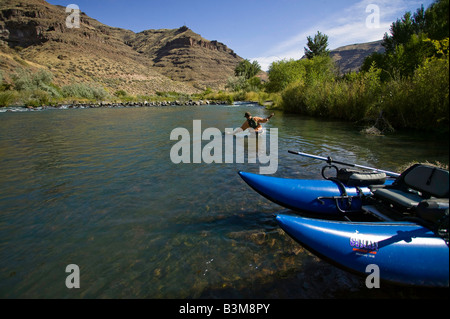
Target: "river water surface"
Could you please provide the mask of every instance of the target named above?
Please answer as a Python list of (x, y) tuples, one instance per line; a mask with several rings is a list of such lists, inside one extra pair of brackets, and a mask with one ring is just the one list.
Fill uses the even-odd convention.
[[(365, 289), (364, 279), (338, 269), (313, 256), (282, 232), (272, 217), (283, 208), (263, 198), (248, 187), (236, 174), (240, 170), (258, 173), (260, 163), (173, 164), (169, 153), (177, 141), (170, 140), (171, 131), (179, 126), (193, 132), (193, 120), (202, 120), (202, 130), (212, 126), (221, 130), (241, 126), (246, 110), (257, 116), (267, 116), (269, 111), (254, 105), (230, 106), (160, 107), (50, 110), (30, 112), (0, 112), (0, 298), (330, 298), (366, 296), (371, 297), (404, 297), (421, 295), (419, 291), (387, 285), (375, 292)], [(361, 135), (358, 128), (346, 123), (305, 118), (278, 112), (265, 128), (278, 128), (278, 169), (274, 176), (293, 178), (320, 178), (320, 170), (324, 163), (290, 154), (289, 149), (393, 171), (408, 162), (429, 160), (449, 163), (448, 140), (413, 132), (392, 134), (381, 137)], [(66, 267), (74, 263), (80, 268), (80, 289), (66, 288)]]

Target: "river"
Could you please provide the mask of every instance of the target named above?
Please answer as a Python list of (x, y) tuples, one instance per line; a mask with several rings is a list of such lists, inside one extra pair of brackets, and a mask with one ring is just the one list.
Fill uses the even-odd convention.
[[(270, 112), (256, 105), (235, 105), (231, 106), (190, 106), (76, 109), (0, 113), (0, 298), (295, 298), (412, 297), (421, 296), (422, 290), (385, 285), (377, 291), (369, 291), (364, 284), (364, 278), (342, 271), (312, 255), (288, 237), (276, 224), (273, 216), (283, 208), (263, 198), (252, 190), (239, 178), (237, 171), (258, 172), (262, 165), (258, 162), (230, 163), (173, 163), (170, 154), (177, 141), (169, 138), (175, 128), (185, 128), (194, 142), (194, 120), (201, 121), (201, 129), (214, 128), (221, 130), (239, 127), (245, 120), (244, 113), (249, 110), (253, 115), (266, 117)], [(438, 161), (449, 164), (448, 139), (416, 132), (400, 132), (383, 136), (362, 135), (359, 128), (348, 123), (320, 120), (275, 112), (275, 116), (265, 125), (266, 133), (273, 129), (278, 129), (278, 161), (275, 176), (291, 178), (320, 178), (320, 170), (324, 163), (290, 154), (289, 149), (393, 171), (410, 161)], [(80, 289), (68, 289), (65, 283), (70, 273), (65, 268), (73, 263), (79, 267)]]

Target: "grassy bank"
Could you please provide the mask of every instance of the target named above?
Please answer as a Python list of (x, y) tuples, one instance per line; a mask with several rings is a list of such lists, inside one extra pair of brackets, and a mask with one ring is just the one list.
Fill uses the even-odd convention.
[(375, 122), (381, 118), (395, 128), (409, 128), (425, 130), (448, 130), (449, 118), (449, 64), (448, 59), (430, 59), (417, 69), (411, 77), (397, 78), (382, 82), (380, 78), (381, 70), (373, 67), (367, 72), (350, 74), (342, 78), (334, 78), (330, 77), (320, 80), (313, 79), (307, 80), (300, 80), (289, 84), (282, 92), (282, 102), (280, 106), (285, 110), (311, 116), (315, 116), (359, 122)]
[(449, 121), (449, 62), (448, 57), (444, 59), (429, 59), (416, 69), (412, 76), (406, 77), (395, 77), (386, 82), (381, 80), (381, 70), (373, 66), (368, 72), (354, 73), (340, 78), (328, 77), (321, 79), (302, 79), (291, 83), (281, 92), (282, 98), (281, 106), (284, 110), (311, 116), (340, 119), (349, 121), (374, 123), (381, 119), (390, 126), (396, 128), (410, 128), (414, 129), (448, 131)]
[(132, 95), (123, 90), (112, 92), (97, 83), (76, 83), (60, 87), (53, 83), (53, 74), (46, 70), (40, 70), (34, 73), (28, 70), (23, 69), (19, 69), (9, 82), (3, 80), (0, 72), (0, 107), (13, 106), (40, 107), (38, 106), (54, 106), (64, 104), (84, 104), (104, 102), (109, 103), (123, 103), (164, 102), (177, 102), (184, 103), (191, 100), (204, 100), (234, 102), (234, 95), (222, 92), (213, 92), (209, 89), (199, 94), (190, 95), (176, 92), (160, 92), (150, 95)]
[(225, 102), (231, 104), (235, 101), (252, 101), (262, 105), (273, 103), (269, 101), (278, 99), (280, 102), (280, 94), (261, 92), (246, 92), (242, 91), (236, 92), (223, 91), (215, 92), (210, 89), (208, 89), (201, 93), (193, 94), (188, 94), (176, 92), (157, 92), (151, 95), (132, 95), (123, 90), (111, 92), (102, 86), (96, 83), (77, 83), (60, 87), (53, 83), (53, 77), (52, 73), (46, 70), (41, 70), (33, 73), (29, 71), (20, 69), (16, 72), (10, 82), (3, 81), (0, 73), (0, 107), (11, 106), (24, 106), (28, 107), (53, 106), (64, 104), (84, 104), (104, 102), (109, 103), (177, 102), (182, 103), (204, 100)]

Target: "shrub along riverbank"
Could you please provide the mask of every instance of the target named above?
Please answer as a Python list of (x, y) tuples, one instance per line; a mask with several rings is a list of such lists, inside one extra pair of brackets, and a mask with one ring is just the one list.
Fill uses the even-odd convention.
[[(409, 128), (425, 130), (448, 130), (449, 120), (449, 64), (448, 56), (444, 59), (428, 59), (409, 77), (398, 77), (382, 82), (380, 77), (383, 70), (377, 68), (374, 63), (367, 72), (354, 73), (338, 78), (328, 76), (321, 78), (311, 73), (304, 77), (288, 84), (285, 89), (281, 91), (282, 100), (281, 107), (285, 110), (311, 116), (316, 116), (358, 122), (378, 123), (380, 129), (395, 128)], [(308, 61), (312, 64), (319, 63), (316, 58)], [(295, 63), (298, 61), (292, 61), (284, 63)]]
[(0, 107), (13, 106), (23, 106), (31, 108), (50, 106), (51, 107), (64, 107), (68, 105), (97, 106), (121, 105), (125, 106), (140, 105), (154, 105), (158, 106), (171, 105), (195, 105), (218, 104), (232, 104), (236, 101), (249, 101), (258, 103), (262, 105), (266, 104), (271, 105), (280, 103), (282, 97), (277, 93), (267, 93), (263, 91), (247, 91), (241, 90), (236, 92), (224, 91), (215, 92), (209, 89), (197, 94), (188, 94), (176, 92), (158, 92), (153, 95), (131, 95), (122, 89), (112, 93), (97, 83), (76, 83), (61, 87), (53, 83), (53, 76), (50, 71), (42, 69), (34, 73), (24, 69), (18, 69), (9, 82), (3, 81), (0, 72)]
[(113, 93), (96, 83), (76, 83), (60, 87), (53, 83), (53, 76), (50, 71), (42, 69), (34, 73), (24, 69), (20, 69), (14, 75), (10, 83), (3, 81), (0, 72), (0, 107), (11, 106), (24, 106), (29, 108), (47, 106), (78, 105), (162, 105), (171, 104), (178, 105), (211, 104), (234, 103), (233, 95), (222, 92), (214, 92), (209, 89), (201, 93), (191, 95), (175, 92), (158, 92), (153, 95), (129, 95), (125, 90), (119, 90)]

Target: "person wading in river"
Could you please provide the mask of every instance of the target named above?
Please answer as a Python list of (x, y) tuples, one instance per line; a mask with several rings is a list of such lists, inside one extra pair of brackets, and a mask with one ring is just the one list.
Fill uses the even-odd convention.
[(264, 119), (265, 118), (258, 117), (254, 117), (248, 112), (246, 112), (245, 115), (246, 119), (247, 119), (240, 128), (236, 129), (232, 134), (236, 134), (244, 131), (250, 128), (252, 129), (258, 134), (263, 132), (261, 123), (265, 123), (267, 122), (274, 116), (274, 112), (268, 117)]

